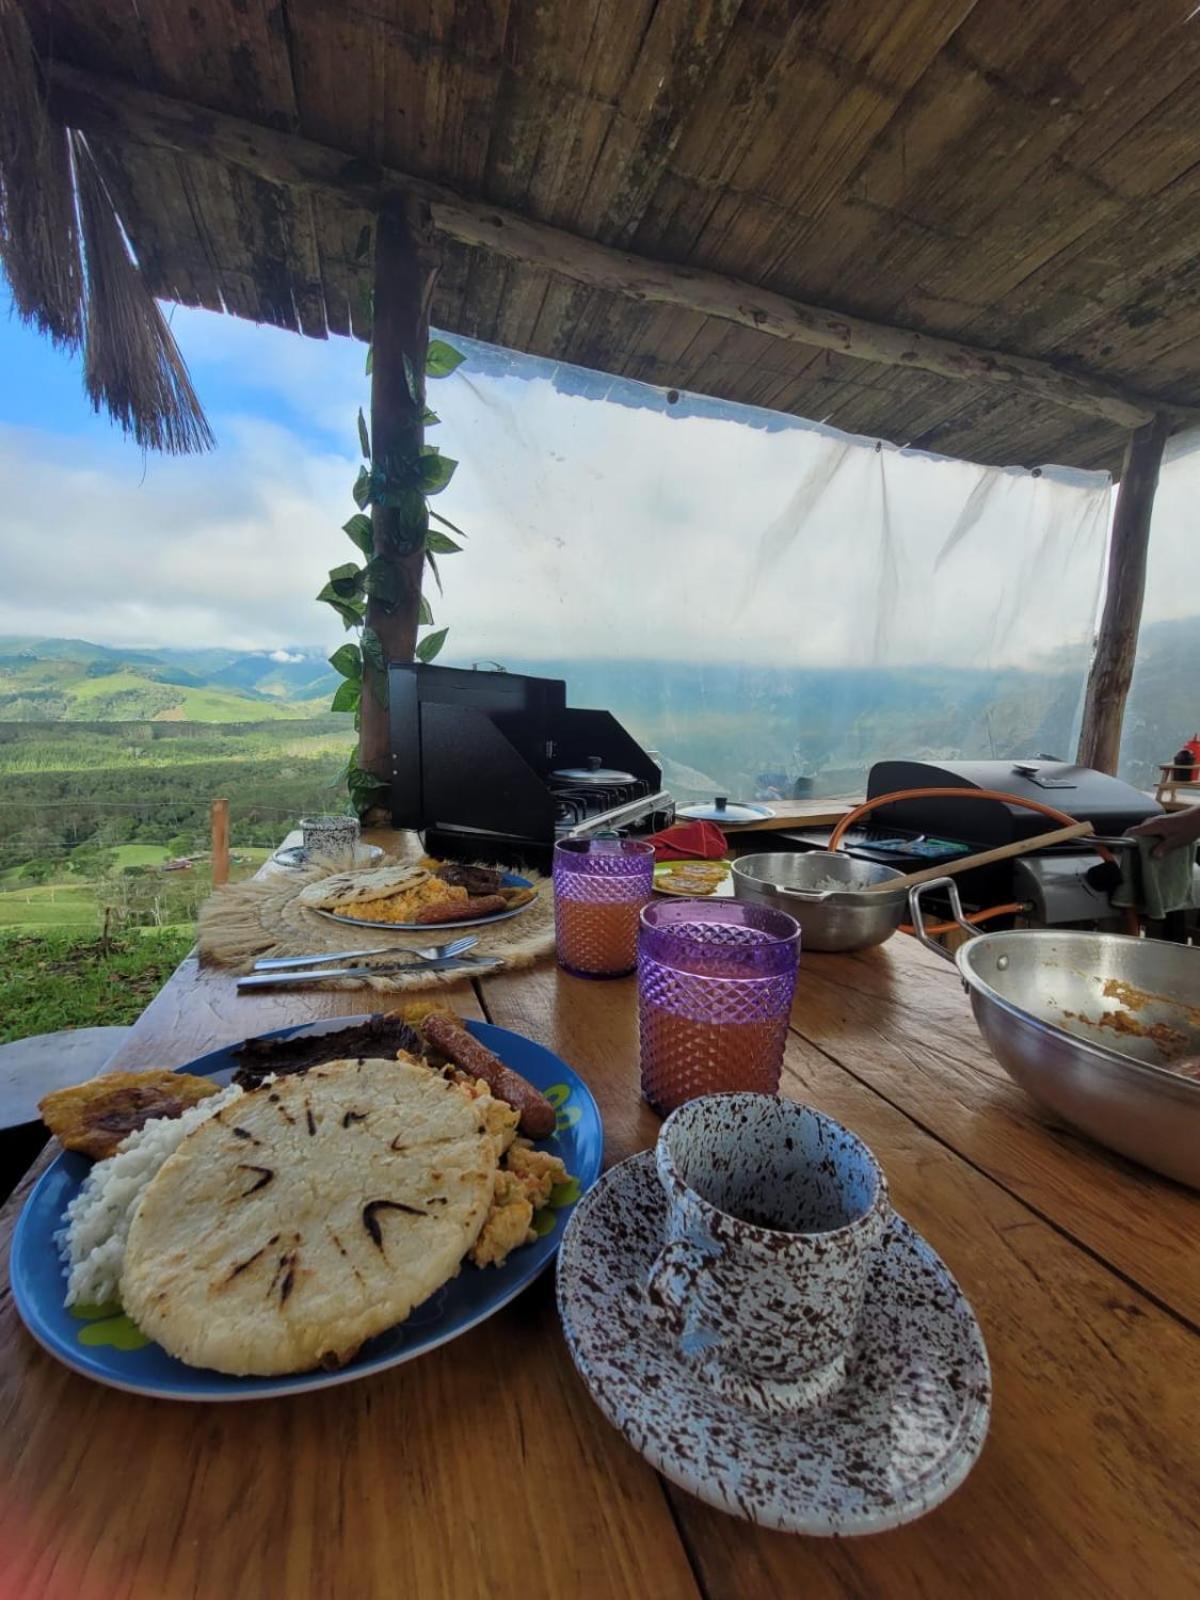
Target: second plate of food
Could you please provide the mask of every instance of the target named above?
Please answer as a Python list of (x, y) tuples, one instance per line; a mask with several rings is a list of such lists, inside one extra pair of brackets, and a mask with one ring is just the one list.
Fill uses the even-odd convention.
[[(511, 1150), (502, 1157), (488, 1221), (459, 1265), (398, 1324), (367, 1339), (338, 1370), (302, 1370), (264, 1376), (235, 1376), (178, 1359), (148, 1337), (118, 1303), (65, 1305), (67, 1282), (58, 1242), (67, 1210), (94, 1169), (86, 1156), (67, 1150), (54, 1161), (30, 1194), (14, 1232), (10, 1270), (15, 1306), (35, 1339), (69, 1368), (107, 1385), (148, 1396), (195, 1401), (237, 1401), (303, 1392), (361, 1378), (414, 1358), (470, 1329), (509, 1302), (550, 1264), (576, 1202), (599, 1175), (603, 1144), (600, 1114), (586, 1085), (565, 1063), (539, 1044), (499, 1027), (468, 1020), (467, 1033), (549, 1101), (555, 1112), (551, 1134), (519, 1145), (528, 1154), (514, 1167)], [(419, 1091), (411, 1100), (413, 1137), (400, 1148), (404, 1130), (380, 1146), (366, 1115), (372, 1100), (364, 1066), (362, 1105), (322, 1094), (317, 1078), (283, 1078), (284, 1086), (314, 1084), (302, 1109), (287, 1086), (272, 1102), (273, 1083), (231, 1102), (239, 1112), (224, 1119), (234, 1153), (214, 1150), (156, 1190), (160, 1179), (205, 1129), (218, 1133), (216, 1116), (194, 1128), (152, 1179), (134, 1209), (130, 1240), (148, 1227), (149, 1196), (166, 1212), (177, 1201), (176, 1239), (166, 1216), (167, 1255), (185, 1261), (219, 1243), (234, 1265), (226, 1272), (191, 1273), (169, 1294), (153, 1272), (140, 1314), (149, 1324), (165, 1300), (176, 1321), (196, 1296), (197, 1350), (232, 1293), (241, 1303), (251, 1278), (278, 1304), (280, 1326), (290, 1339), (327, 1250), (331, 1284), (342, 1270), (382, 1273), (398, 1249), (397, 1270), (424, 1271), (427, 1257), (413, 1233), (411, 1184), (428, 1141), (430, 1112)], [(320, 1239), (280, 1239), (279, 1228), (302, 1227), (298, 1213), (272, 1225), (278, 1244), (260, 1257), (249, 1229), (246, 1249), (233, 1251), (233, 1235), (250, 1224), (250, 1207), (267, 1205), (276, 1185), (307, 1183), (296, 1162), (324, 1161), (317, 1178), (327, 1187), (346, 1175), (344, 1202), (330, 1189)], [(559, 1157), (565, 1170), (529, 1221), (515, 1201), (520, 1183), (546, 1157)], [(200, 1058), (182, 1071), (224, 1085), (251, 1059), (235, 1045)], [(235, 1177), (217, 1233), (199, 1237), (222, 1160)], [(336, 1034), (371, 1019), (345, 1018), (281, 1031), (266, 1038), (288, 1040)], [(462, 1202), (449, 1188), (445, 1160), (435, 1160), (427, 1205)], [(288, 1128), (271, 1129), (262, 1112), (289, 1113)], [(475, 1254), (503, 1258), (503, 1265), (476, 1265)], [(388, 1069), (412, 1075), (417, 1067), (385, 1061)], [(360, 1160), (350, 1147), (359, 1134)], [(453, 1141), (442, 1141), (452, 1163)], [(259, 1073), (271, 1064), (259, 1054)]]
[(395, 865), (368, 871), (343, 872), (321, 879), (301, 891), (300, 902), (323, 917), (352, 926), (423, 933), (488, 924), (517, 916), (535, 902), (538, 894), (532, 880), (519, 874), (481, 865), (430, 861), (425, 865)]

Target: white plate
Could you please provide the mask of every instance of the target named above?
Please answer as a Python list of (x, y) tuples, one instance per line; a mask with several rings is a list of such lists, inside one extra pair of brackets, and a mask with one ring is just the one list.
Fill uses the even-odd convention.
[[(481, 917), (437, 923), (403, 923), (371, 921), (314, 907), (308, 907), (319, 915), (340, 923), (383, 931), (411, 931), (425, 933), (441, 930), (452, 930), (494, 923), (519, 915), (537, 902), (534, 898), (520, 906)], [(533, 888), (532, 881), (514, 873), (503, 873), (502, 886), (509, 888)]]
[[(274, 853), (270, 859), (275, 864), (287, 867), (300, 867), (309, 865), (313, 859), (301, 844), (282, 847)], [(380, 846), (360, 842), (356, 847), (353, 865), (359, 867), (371, 867), (382, 859), (384, 852)]]
[(610, 1170), (578, 1205), (563, 1242), (558, 1267), (558, 1307), (572, 1356), (600, 1410), (653, 1466), (707, 1503), (764, 1526), (813, 1536), (876, 1533), (913, 1520), (943, 1500), (964, 1480), (984, 1445), (990, 1409), (990, 1372), (983, 1339), (968, 1301), (940, 1258), (907, 1222), (894, 1213), (877, 1251), (845, 1385), (824, 1403), (788, 1416), (751, 1411), (716, 1395), (696, 1364), (648, 1314), (643, 1284), (664, 1239), (668, 1204), (649, 1151)]

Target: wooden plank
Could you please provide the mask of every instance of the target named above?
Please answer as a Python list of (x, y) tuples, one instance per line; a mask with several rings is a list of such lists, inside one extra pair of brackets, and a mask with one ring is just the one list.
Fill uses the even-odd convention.
[(1077, 757), (1081, 764), (1115, 775), (1118, 767), (1124, 709), (1133, 674), (1145, 586), (1149, 531), (1158, 477), (1169, 428), (1164, 416), (1134, 433), (1128, 445), (1114, 512), (1107, 570), (1105, 600), (1086, 689)]
[[(1156, 1593), (1187, 1593), (1197, 1524), (1197, 1465), (1185, 1397), (1200, 1379), (1200, 1341), (1189, 1331), (839, 1066), (843, 1035), (836, 1008), (805, 1017), (814, 1044), (792, 1039), (784, 1092), (808, 1099), (855, 1129), (872, 1145), (886, 1169), (896, 1204), (943, 1254), (979, 1313), (993, 1367), (996, 1394), (990, 1441), (971, 1479), (949, 1502), (910, 1528), (860, 1541), (803, 1540), (770, 1533), (712, 1511), (681, 1491), (669, 1491), (706, 1594), (718, 1600), (798, 1594), (960, 1596), (964, 1579), (979, 1596), (1086, 1594), (1123, 1600), (1137, 1583)], [(543, 970), (487, 980), (481, 993), (492, 1020), (543, 1040), (581, 1072), (602, 1104), (610, 1163), (651, 1142), (655, 1119), (637, 1096), (635, 979), (596, 984)], [(804, 967), (843, 966), (848, 958), (812, 958)], [(936, 993), (952, 994), (957, 986), (948, 967)], [(875, 988), (872, 1000), (894, 998)], [(1191, 1248), (1178, 1243), (1176, 1262)]]
[[(786, 339), (859, 359), (1018, 388), (1044, 400), (1131, 427), (1141, 425), (1155, 409), (1148, 401), (1125, 394), (1091, 376), (1061, 371), (1047, 364), (836, 313), (695, 268), (684, 269), (638, 257), (492, 207), (473, 203), (438, 186), (388, 169), (383, 185), (427, 199), (436, 229), (447, 236), (635, 300), (679, 306)], [(266, 178), (305, 187), (340, 187), (349, 197), (380, 201), (380, 183), (348, 179), (345, 159), (337, 152), (304, 139), (137, 91), (108, 85), (72, 68), (54, 69), (55, 98), (74, 126), (103, 126), (108, 133), (183, 148), (203, 147)]]
[(1193, 1325), (1200, 1326), (1200, 1260), (1190, 1245), (1200, 1224), (1200, 1197), (1092, 1143), (1041, 1111), (994, 1060), (978, 1032), (956, 971), (904, 935), (877, 949), (839, 958), (815, 954), (803, 958), (792, 1022), (802, 1039), (829, 1051), (841, 1066), (1011, 1193), (1048, 1222)]
[(229, 818), (229, 803), (227, 798), (216, 798), (211, 804), (211, 880), (214, 888), (228, 884), (230, 859)]
[(828, 1058), (837, 1038), (825, 1037), (821, 1047), (790, 1050), (784, 1092), (814, 1104), (852, 1128), (874, 1148), (887, 1173), (893, 1201), (943, 1256), (971, 1299), (987, 1340), (994, 1385), (992, 1425), (982, 1457), (964, 1486), (949, 1501), (909, 1527), (863, 1540), (799, 1540), (710, 1514), (689, 1496), (673, 1491), (672, 1500), (707, 1593), (716, 1600), (798, 1594), (836, 1600), (852, 1595), (976, 1596), (984, 1600), (1081, 1594), (1123, 1600), (1136, 1591), (1184, 1596), (1191, 1585), (1190, 1554), (1200, 1534), (1196, 1517), (1197, 1461), (1181, 1411), (1197, 1373), (1198, 1338), (1127, 1286), (845, 1073)]
[[(657, 1477), (628, 1452), (588, 1400), (558, 1333), (548, 1276), (485, 1325), (406, 1366), (347, 1387), (247, 1406), (202, 1407), (151, 1402), (89, 1384), (44, 1355), (19, 1323), (8, 1292), (7, 1242), (28, 1181), (0, 1216), (0, 1472), (21, 1491), (0, 1498), (0, 1591), (30, 1600), (140, 1600), (143, 1595), (256, 1600), (353, 1600), (396, 1592), (436, 1600), (519, 1600), (531, 1594), (574, 1594), (619, 1600), (631, 1593), (700, 1600)], [(190, 957), (134, 1028), (113, 1067), (176, 1065), (227, 1042), (298, 1022), (370, 1009), (363, 993), (238, 996), (227, 973), (200, 972)], [(113, 1440), (119, 1438), (123, 1460), (141, 1463), (134, 1494), (128, 1474), (113, 1470)], [(467, 1015), (479, 1014), (469, 987), (452, 998)]]

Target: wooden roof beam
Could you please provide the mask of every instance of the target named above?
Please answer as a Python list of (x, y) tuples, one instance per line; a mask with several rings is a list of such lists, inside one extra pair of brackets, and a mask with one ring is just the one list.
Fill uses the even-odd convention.
[(1091, 374), (1068, 371), (1049, 362), (878, 323), (805, 303), (712, 271), (658, 261), (617, 249), (490, 204), (465, 198), (448, 187), (352, 156), (301, 136), (95, 75), (61, 62), (48, 66), (53, 109), (69, 125), (120, 143), (132, 142), (205, 157), (243, 168), (273, 183), (334, 194), (359, 207), (377, 210), (398, 195), (416, 195), (429, 203), (434, 228), (447, 238), (556, 273), (580, 283), (641, 302), (667, 305), (727, 321), (789, 341), (867, 361), (1019, 390), (1032, 397), (1133, 431), (1164, 412), (1176, 423), (1200, 421), (1200, 411), (1168, 406)]

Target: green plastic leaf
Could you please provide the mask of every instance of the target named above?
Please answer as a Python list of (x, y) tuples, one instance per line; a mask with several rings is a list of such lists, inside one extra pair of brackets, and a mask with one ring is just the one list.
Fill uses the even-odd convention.
[(329, 571), (329, 586), (337, 597), (345, 600), (354, 599), (361, 595), (363, 589), (364, 569), (354, 562), (347, 562)]
[(459, 528), (440, 512), (430, 507), (428, 512), (429, 516), (440, 522), (444, 526), (450, 528), (455, 533), (464, 538), (468, 537), (464, 531)]
[(408, 354), (402, 354), (402, 361), (406, 384), (409, 396), (414, 405), (422, 404), (422, 390), (413, 364)]
[(373, 528), (370, 517), (361, 512), (353, 515), (343, 526), (343, 530), (365, 556), (370, 557), (374, 552)]
[(425, 367), (427, 376), (435, 378), (446, 377), (455, 371), (465, 360), (464, 355), (446, 342), (435, 338), (428, 343)]
[(365, 374), (369, 376), (373, 373), (373, 345), (368, 345), (365, 361)]
[(426, 405), (423, 409), (421, 421), (424, 427), (431, 427), (440, 424), (441, 418)]
[(363, 659), (376, 669), (377, 673), (386, 674), (386, 661), (381, 641), (375, 630), (369, 627), (364, 627), (361, 638), (361, 647)]
[(361, 701), (361, 682), (347, 679), (342, 682), (337, 689), (332, 700), (330, 709), (335, 712), (353, 712), (357, 710)]
[(331, 584), (326, 584), (317, 596), (317, 600), (328, 604), (334, 609), (342, 620), (346, 630), (361, 623), (366, 608), (361, 601), (341, 598), (337, 595)]
[(417, 658), (423, 663), (429, 663), (439, 654), (445, 642), (449, 630), (447, 626), (427, 636), (417, 644), (415, 651)]
[(461, 552), (463, 547), (438, 530), (430, 529), (426, 536), (426, 550), (438, 554), (444, 555)]
[(352, 491), (353, 499), (362, 511), (371, 500), (372, 476), (365, 467), (360, 467)]
[(419, 597), (418, 612), (418, 625), (432, 625), (434, 618), (431, 609), (425, 596), (423, 594)]
[(366, 421), (361, 406), (357, 415), (357, 422), (360, 445), (364, 458), (369, 461), (371, 457), (370, 442)]
[(398, 526), (393, 532), (393, 542), (399, 553), (410, 554), (424, 548), (429, 532), (429, 519), (428, 510), (424, 497), (417, 490), (406, 490), (398, 498)]
[(399, 575), (393, 562), (382, 556), (375, 556), (365, 569), (364, 584), (367, 594), (389, 606), (395, 605), (399, 597)]
[(338, 648), (329, 659), (330, 665), (345, 679), (360, 680), (362, 676), (362, 656), (358, 647), (347, 642)]
[(447, 487), (453, 477), (458, 464), (454, 459), (444, 456), (434, 447), (428, 447), (421, 452), (418, 486), (425, 495), (438, 494)]
[(439, 595), (444, 594), (444, 591), (436, 559), (433, 553), (426, 547), (426, 560), (432, 572), (439, 591)]

